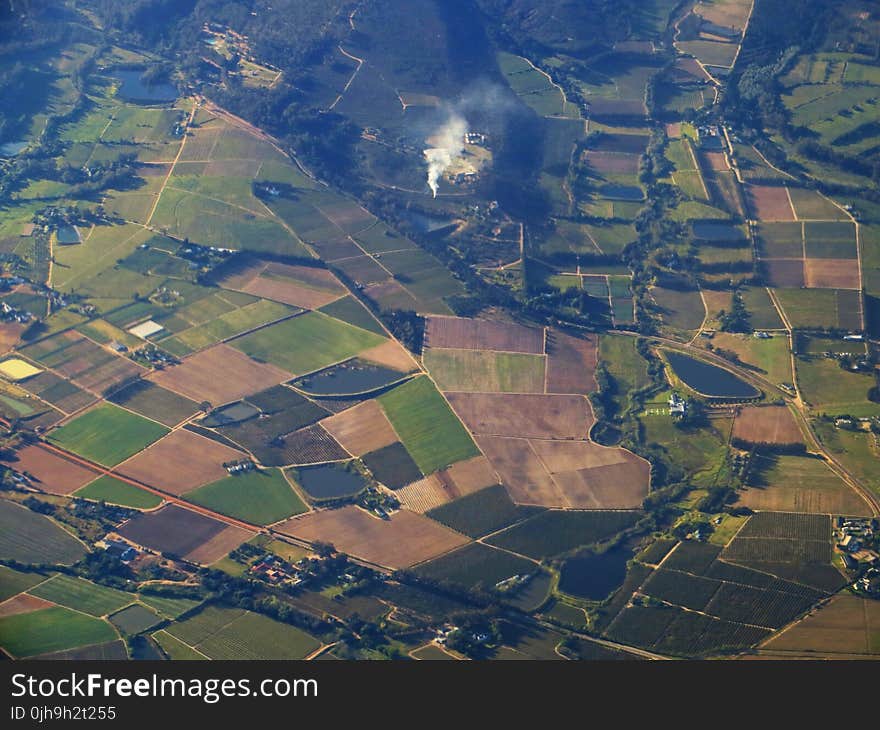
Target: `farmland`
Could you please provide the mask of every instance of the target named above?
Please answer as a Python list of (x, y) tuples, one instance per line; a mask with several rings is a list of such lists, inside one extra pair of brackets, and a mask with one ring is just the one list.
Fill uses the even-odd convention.
[(159, 424), (136, 415), (109, 403), (105, 403), (76, 418), (52, 433), (51, 440), (58, 445), (75, 453), (105, 466), (114, 466), (143, 449), (167, 433), (167, 429)]
[(131, 594), (98, 585), (89, 581), (60, 574), (53, 577), (30, 590), (30, 594), (77, 611), (100, 617), (116, 611), (133, 602), (135, 597)]
[(6, 500), (0, 500), (0, 557), (25, 563), (72, 564), (84, 556), (85, 550), (83, 544), (48, 518)]
[(112, 477), (105, 475), (100, 477), (78, 491), (75, 496), (140, 509), (153, 509), (162, 503), (162, 497)]
[(315, 638), (295, 627), (278, 622), (261, 615), (242, 610), (208, 606), (197, 614), (169, 628), (166, 632), (190, 648), (211, 659), (267, 660), (272, 659), (303, 659), (321, 645)]
[(278, 469), (261, 471), (254, 470), (244, 475), (228, 476), (188, 493), (186, 497), (189, 501), (250, 523), (262, 525), (276, 522), (306, 510), (305, 506)]
[(516, 575), (529, 574), (537, 568), (536, 564), (506, 552), (478, 543), (473, 543), (446, 555), (417, 567), (415, 573), (435, 580), (448, 581), (470, 588), (480, 585), (487, 589), (493, 587), (498, 583)]
[(427, 377), (419, 377), (401, 385), (378, 399), (393, 427), (422, 473), (429, 474), (439, 469), (476, 455), (477, 450), (470, 436), (458, 420), (443, 397)]
[(62, 607), (53, 607), (0, 618), (0, 645), (14, 657), (21, 658), (111, 641), (118, 637), (112, 626), (104, 621)]

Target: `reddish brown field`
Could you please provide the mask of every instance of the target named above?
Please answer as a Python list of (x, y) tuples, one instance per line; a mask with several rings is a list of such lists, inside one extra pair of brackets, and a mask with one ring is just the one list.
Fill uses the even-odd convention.
[(544, 354), (544, 333), (542, 329), (526, 327), (518, 324), (452, 317), (435, 317), (428, 317), (426, 328), (424, 346), (429, 347), (459, 349), (488, 350), (537, 354)]
[(148, 378), (155, 383), (198, 402), (207, 401), (216, 406), (239, 399), (290, 379), (293, 375), (272, 365), (256, 362), (243, 353), (225, 344), (220, 344), (192, 355), (180, 364), (150, 374)]
[(795, 654), (823, 653), (863, 655), (880, 655), (880, 602), (858, 597), (847, 593), (843, 593), (832, 598), (830, 602), (816, 610), (792, 627), (772, 638), (760, 648), (767, 650)]
[(648, 463), (624, 449), (604, 447), (590, 442), (550, 441), (489, 437), (477, 437), (478, 443), (499, 473), (514, 502), (551, 507), (587, 509), (622, 509), (638, 507), (647, 494), (650, 472)]
[(17, 451), (17, 461), (5, 460), (1, 462), (20, 472), (26, 472), (34, 478), (33, 484), (40, 489), (49, 493), (65, 495), (70, 494), (98, 477), (98, 473), (77, 464), (71, 462), (37, 445), (29, 445)]
[(627, 100), (609, 99), (602, 99), (598, 98), (590, 101), (590, 116), (595, 119), (600, 119), (604, 117), (619, 117), (623, 116), (644, 117), (647, 112), (644, 102), (640, 100), (631, 99)]
[(765, 271), (768, 284), (775, 287), (796, 288), (804, 286), (805, 280), (803, 259), (762, 259), (761, 263)]
[(227, 477), (227, 471), (221, 464), (243, 458), (244, 454), (215, 441), (185, 429), (177, 429), (116, 468), (120, 473), (178, 496), (199, 486)]
[(230, 525), (182, 557), (192, 562), (203, 565), (209, 565), (219, 560), (244, 542), (252, 538), (255, 533), (235, 526)]
[(447, 393), (447, 398), (456, 412), (471, 432), (478, 435), (530, 438), (585, 439), (594, 422), (591, 406), (585, 397), (577, 395), (455, 393)]
[(681, 122), (676, 122), (672, 123), (666, 123), (666, 132), (667, 136), (671, 139), (677, 139), (681, 137)]
[(405, 373), (411, 372), (419, 368), (416, 361), (402, 345), (394, 340), (389, 340), (381, 344), (363, 351), (359, 354), (359, 358), (370, 361), (385, 367)]
[(311, 542), (317, 540), (330, 542), (341, 551), (369, 562), (393, 569), (406, 568), (447, 552), (468, 542), (468, 538), (418, 514), (405, 510), (396, 511), (388, 520), (380, 519), (357, 507), (349, 505), (340, 509), (315, 512), (288, 520), (275, 528), (278, 532)]
[(746, 406), (741, 409), (735, 421), (733, 432), (733, 437), (740, 440), (756, 444), (797, 444), (803, 441), (802, 435), (793, 416), (786, 406)]
[(746, 190), (746, 197), (750, 208), (753, 212), (755, 218), (762, 221), (795, 221), (795, 215), (789, 200), (787, 189), (783, 186), (747, 185)]
[(805, 259), (805, 283), (808, 288), (860, 289), (859, 263), (857, 259), (830, 259)]
[(115, 356), (112, 360), (96, 368), (87, 369), (73, 379), (76, 384), (98, 394), (103, 394), (112, 390), (117, 386), (147, 371), (129, 359)]
[(587, 160), (592, 168), (602, 173), (616, 173), (637, 174), (639, 169), (639, 162), (640, 158), (638, 155), (622, 153), (590, 151), (585, 154)]
[(499, 474), (511, 497), (517, 503), (555, 507), (570, 507), (569, 503), (526, 440), (502, 437), (477, 437), (476, 441)]
[(7, 323), (0, 323), (0, 355), (5, 355), (19, 342), (21, 334), (27, 326), (16, 322)]
[(257, 260), (253, 260), (243, 267), (229, 274), (218, 284), (222, 287), (244, 292), (290, 305), (307, 309), (315, 309), (325, 305), (345, 295), (346, 290), (331, 272), (324, 269)]
[(472, 493), (488, 486), (494, 485), (499, 482), (498, 476), (488, 459), (484, 456), (478, 456), (467, 460), (459, 462), (445, 470), (437, 473), (444, 483), (444, 487), (450, 494), (454, 498)]
[(0, 604), (0, 618), (18, 614), (27, 613), (37, 610), (51, 607), (55, 604), (40, 598), (22, 593), (15, 596)]
[(588, 335), (584, 338), (575, 338), (554, 330), (549, 330), (547, 337), (547, 393), (589, 394), (598, 388), (594, 373), (597, 365), (598, 355), (598, 341), (596, 335)]
[(702, 154), (702, 156), (711, 170), (720, 171), (726, 171), (730, 169), (725, 154), (722, 152), (713, 152), (707, 151)]
[(351, 454), (360, 456), (396, 442), (398, 437), (377, 401), (369, 400), (321, 421), (321, 425)]

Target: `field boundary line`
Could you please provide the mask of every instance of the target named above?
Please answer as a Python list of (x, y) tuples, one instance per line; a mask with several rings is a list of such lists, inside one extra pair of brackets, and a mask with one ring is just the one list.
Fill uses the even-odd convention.
[(170, 165), (169, 170), (157, 195), (152, 208), (144, 223), (144, 227), (149, 227), (156, 210), (166, 187), (173, 173), (175, 167), (184, 149), (187, 137), (187, 132), (195, 117), (196, 112), (200, 107), (198, 103), (194, 103), (188, 120), (185, 126), (180, 146), (174, 160)]

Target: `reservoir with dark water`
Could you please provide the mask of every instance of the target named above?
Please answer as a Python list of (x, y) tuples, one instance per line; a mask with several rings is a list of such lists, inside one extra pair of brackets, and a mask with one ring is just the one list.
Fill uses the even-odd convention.
[(591, 600), (602, 600), (621, 585), (626, 577), (627, 561), (633, 558), (633, 550), (621, 545), (610, 549), (600, 554), (589, 551), (585, 551), (565, 561), (561, 569), (559, 589), (570, 595)]
[(117, 70), (114, 77), (122, 83), (118, 92), (119, 97), (127, 101), (138, 103), (164, 103), (174, 101), (178, 94), (176, 87), (168, 83), (145, 84), (142, 79), (144, 69)]
[(665, 355), (676, 376), (688, 386), (699, 393), (706, 396), (724, 398), (751, 398), (760, 395), (758, 390), (729, 371), (676, 352), (665, 351)]

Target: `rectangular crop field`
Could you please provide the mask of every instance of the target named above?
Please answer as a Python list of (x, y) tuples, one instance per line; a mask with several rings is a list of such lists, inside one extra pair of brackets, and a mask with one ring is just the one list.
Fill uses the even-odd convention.
[(545, 357), (538, 355), (472, 350), (439, 349), (431, 347), (424, 352), (424, 362), (438, 386), (445, 391), (532, 393), (542, 393), (544, 389), (545, 369)]
[(31, 612), (18, 614), (0, 618), (0, 645), (14, 657), (21, 658), (112, 641), (118, 638), (116, 631), (106, 621), (61, 607), (52, 607)]
[(70, 565), (82, 558), (86, 551), (83, 544), (48, 518), (7, 500), (0, 500), (0, 558), (29, 564), (46, 563)]
[(85, 458), (107, 466), (114, 466), (133, 455), (160, 438), (169, 431), (166, 427), (125, 410), (109, 403), (104, 403), (74, 419), (50, 434), (50, 440), (62, 447)]
[(275, 468), (265, 470), (254, 470), (241, 475), (229, 476), (188, 493), (186, 499), (194, 503), (252, 524), (266, 525), (306, 511), (307, 508), (280, 471)]
[(30, 594), (63, 606), (98, 617), (112, 613), (134, 602), (136, 595), (93, 583), (83, 579), (62, 574), (58, 574), (35, 588), (30, 590)]
[(379, 401), (396, 432), (423, 473), (427, 475), (437, 470), (478, 454), (476, 446), (468, 433), (442, 396), (427, 377), (417, 377), (381, 396)]

